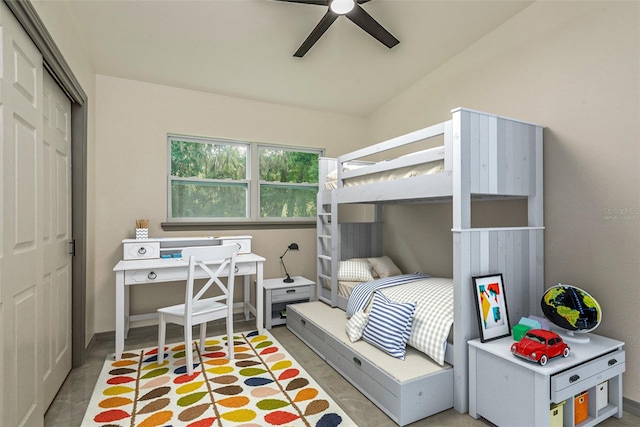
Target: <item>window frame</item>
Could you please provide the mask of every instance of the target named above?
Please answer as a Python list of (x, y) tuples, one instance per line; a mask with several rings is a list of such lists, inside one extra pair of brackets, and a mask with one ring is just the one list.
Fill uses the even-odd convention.
[[(324, 149), (317, 148), (259, 142), (234, 140), (210, 137), (200, 137), (171, 133), (167, 137), (167, 203), (166, 222), (162, 224), (163, 229), (188, 229), (192, 227), (196, 229), (221, 227), (226, 228), (236, 225), (251, 225), (300, 226), (306, 226), (315, 225), (317, 217), (260, 217), (260, 186), (267, 185), (288, 187), (297, 186), (305, 188), (315, 187), (316, 193), (320, 187), (320, 183), (284, 183), (260, 180), (259, 167), (260, 148), (264, 148), (317, 154), (319, 158), (324, 156)], [(171, 175), (171, 145), (173, 140), (214, 144), (227, 144), (243, 146), (247, 146), (247, 180), (234, 180), (230, 182), (247, 183), (247, 217), (172, 217), (172, 181), (201, 181), (195, 178), (179, 178)], [(215, 182), (220, 180), (205, 180)]]

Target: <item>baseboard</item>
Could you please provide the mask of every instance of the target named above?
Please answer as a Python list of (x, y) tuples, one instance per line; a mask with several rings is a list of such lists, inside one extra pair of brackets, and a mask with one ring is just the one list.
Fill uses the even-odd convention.
[(627, 398), (623, 397), (623, 405), (624, 411), (628, 413), (637, 417), (640, 417), (640, 403)]

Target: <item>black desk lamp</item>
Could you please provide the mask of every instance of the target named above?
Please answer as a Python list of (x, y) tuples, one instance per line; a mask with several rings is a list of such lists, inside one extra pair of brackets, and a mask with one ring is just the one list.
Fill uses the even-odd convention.
[(286, 269), (286, 267), (284, 263), (283, 258), (289, 250), (293, 250), (295, 251), (299, 250), (299, 247), (297, 243), (291, 243), (283, 254), (280, 258), (281, 263), (284, 269), (286, 276), (286, 277), (283, 281), (283, 282), (288, 283), (292, 283), (295, 281), (289, 275)]

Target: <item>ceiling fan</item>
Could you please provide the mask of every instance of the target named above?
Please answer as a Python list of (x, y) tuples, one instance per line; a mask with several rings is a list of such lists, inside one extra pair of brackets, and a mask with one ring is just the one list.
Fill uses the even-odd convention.
[(359, 5), (371, 1), (369, 0), (277, 0), (287, 2), (328, 6), (327, 12), (294, 54), (293, 57), (303, 57), (319, 39), (336, 19), (341, 15), (345, 16), (380, 42), (389, 48), (393, 47), (400, 42), (384, 28), (370, 15)]

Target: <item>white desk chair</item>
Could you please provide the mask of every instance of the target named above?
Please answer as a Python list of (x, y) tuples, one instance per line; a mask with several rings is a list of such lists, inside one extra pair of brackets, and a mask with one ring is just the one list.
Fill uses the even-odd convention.
[[(187, 247), (182, 250), (182, 257), (189, 262), (185, 299), (186, 303), (158, 309), (159, 319), (158, 344), (158, 364), (163, 364), (166, 329), (166, 322), (182, 325), (184, 329), (185, 349), (187, 371), (190, 376), (193, 372), (192, 325), (200, 325), (200, 351), (204, 350), (206, 334), (206, 322), (226, 318), (228, 356), (230, 360), (234, 358), (233, 321), (233, 298), (236, 256), (238, 249), (238, 244), (225, 245), (200, 247)], [(194, 280), (200, 272), (204, 272), (208, 280), (199, 292), (194, 296)], [(222, 292), (222, 295), (210, 298), (201, 298), (214, 282)], [(224, 271), (228, 272), (226, 287), (220, 280), (219, 276)]]

